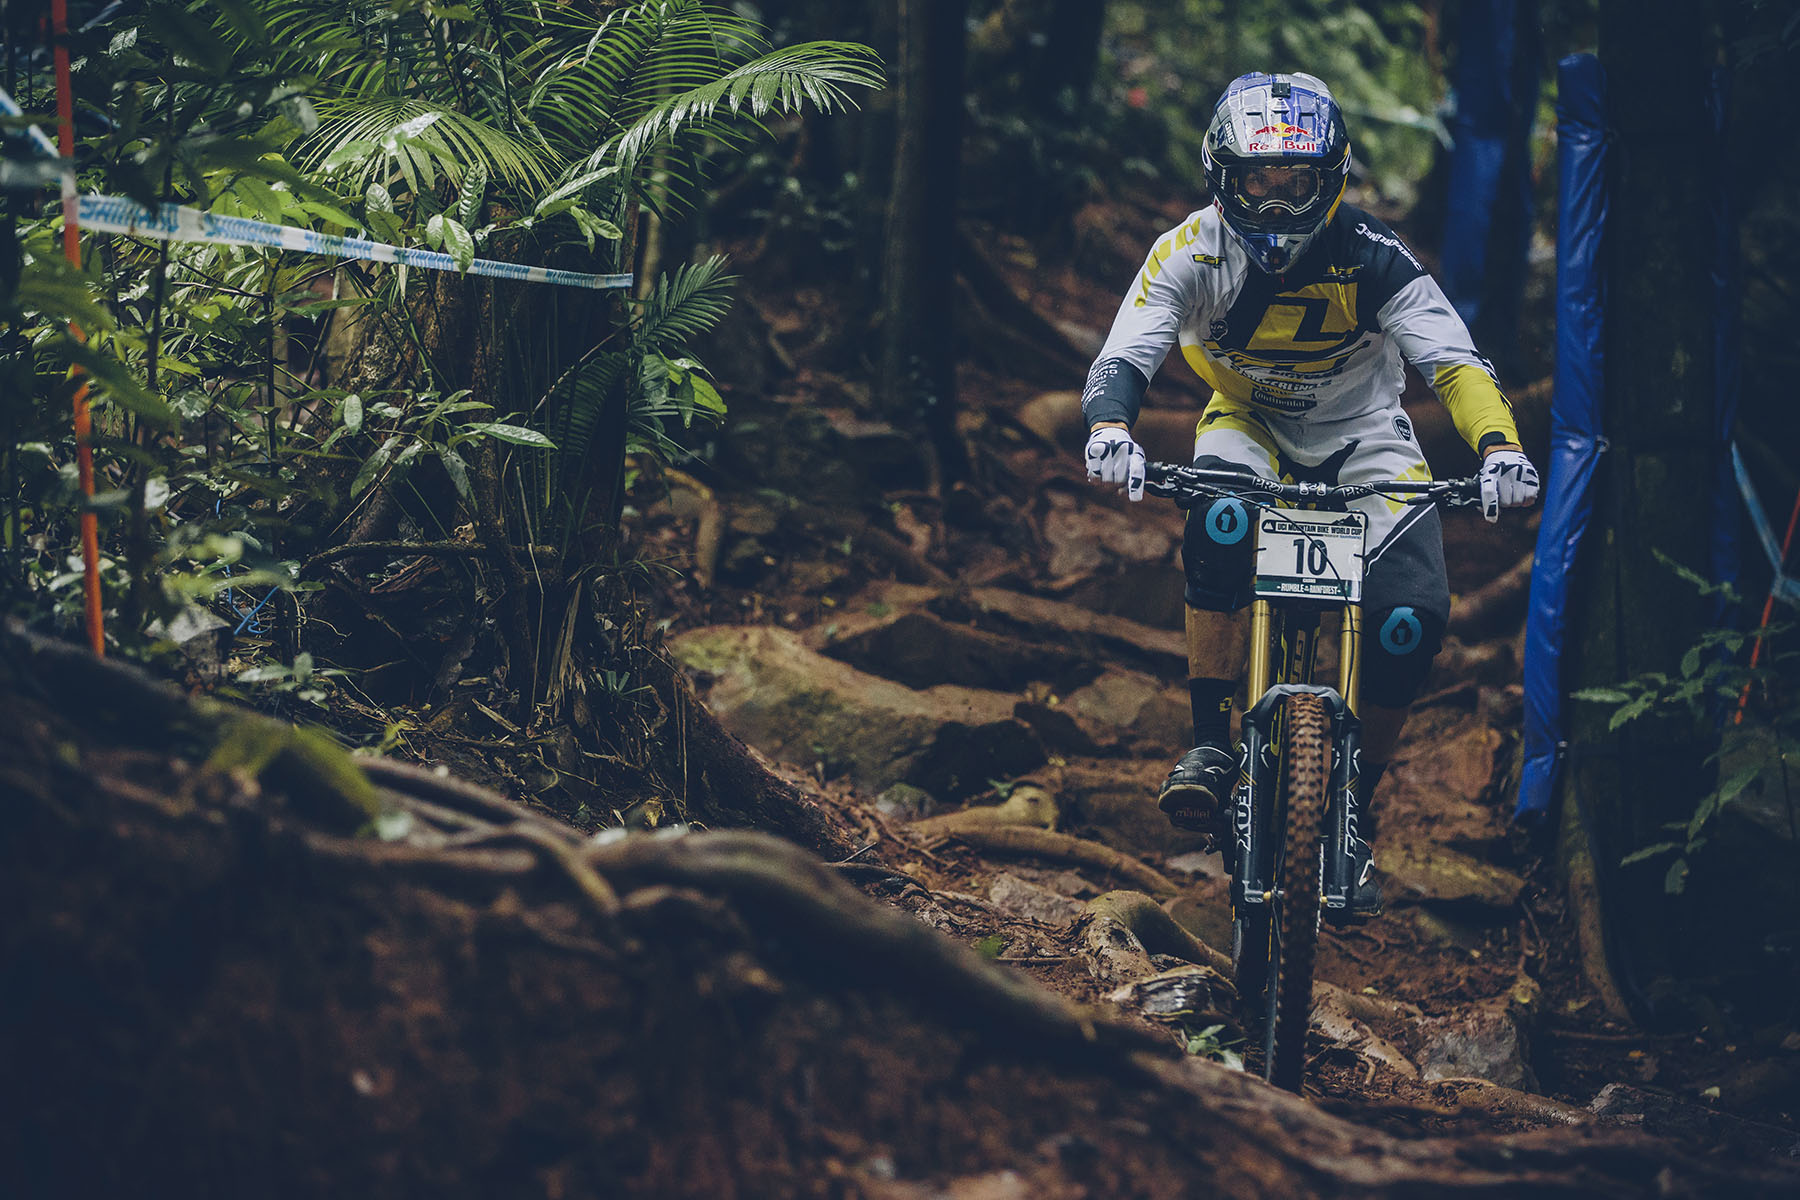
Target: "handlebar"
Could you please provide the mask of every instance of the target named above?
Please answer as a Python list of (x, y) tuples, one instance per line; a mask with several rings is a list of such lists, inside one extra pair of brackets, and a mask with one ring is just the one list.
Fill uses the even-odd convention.
[(1153, 462), (1146, 465), (1145, 490), (1152, 494), (1189, 504), (1216, 497), (1260, 498), (1265, 496), (1288, 503), (1341, 504), (1375, 494), (1407, 504), (1442, 504), (1452, 507), (1480, 504), (1480, 483), (1477, 477), (1437, 481), (1379, 480), (1364, 484), (1284, 483), (1248, 473)]

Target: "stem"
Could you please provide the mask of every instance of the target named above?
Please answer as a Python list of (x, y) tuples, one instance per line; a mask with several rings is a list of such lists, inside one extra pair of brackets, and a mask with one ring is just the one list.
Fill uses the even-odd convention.
[[(150, 564), (147, 489), (152, 472), (148, 465), (138, 464), (130, 468), (132, 481), (126, 558), (130, 580), (129, 597), (129, 621), (135, 627), (141, 627), (150, 604)], [(146, 358), (147, 390), (154, 395), (159, 390), (159, 369), (171, 241), (163, 240), (159, 245), (152, 285), (153, 308)], [(176, 88), (170, 83), (167, 88), (166, 107), (167, 135), (174, 135)], [(166, 202), (172, 199), (172, 176), (174, 156), (171, 152), (165, 165), (160, 200)], [(150, 440), (145, 422), (133, 421), (128, 438), (134, 446), (145, 446)]]

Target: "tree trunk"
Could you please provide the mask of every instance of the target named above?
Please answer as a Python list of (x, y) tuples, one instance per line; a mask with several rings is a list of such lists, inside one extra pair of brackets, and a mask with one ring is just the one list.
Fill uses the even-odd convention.
[[(1610, 684), (1651, 671), (1678, 674), (1680, 659), (1707, 622), (1706, 604), (1655, 557), (1658, 551), (1703, 572), (1709, 559), (1709, 488), (1714, 474), (1711, 249), (1706, 173), (1671, 166), (1669, 147), (1702, 148), (1711, 143), (1705, 103), (1710, 44), (1705, 8), (1677, 0), (1604, 0), (1601, 9), (1601, 56), (1608, 78), (1607, 109), (1617, 145), (1605, 269), (1607, 282), (1605, 427), (1611, 444), (1595, 475), (1595, 510), (1572, 591), (1567, 682), (1571, 689)], [(1582, 805), (1608, 919), (1614, 966), (1628, 998), (1643, 1015), (1652, 1015), (1643, 989), (1653, 977), (1675, 973), (1682, 907), (1664, 891), (1663, 863), (1620, 868), (1622, 856), (1666, 837), (1665, 822), (1685, 821), (1709, 786), (1707, 730), (1684, 719), (1641, 719), (1609, 733), (1607, 706), (1577, 703), (1572, 709), (1565, 801)]]
[(945, 484), (965, 476), (967, 460), (955, 430), (956, 396), (954, 327), (955, 229), (959, 165), (966, 0), (899, 0), (898, 117), (882, 276), (884, 297), (880, 391), (882, 407), (903, 425), (922, 420), (937, 455)]

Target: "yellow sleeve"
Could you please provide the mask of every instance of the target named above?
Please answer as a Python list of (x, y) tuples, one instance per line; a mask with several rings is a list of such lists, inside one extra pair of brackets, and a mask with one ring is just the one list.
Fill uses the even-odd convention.
[(1519, 437), (1511, 407), (1492, 375), (1481, 367), (1465, 363), (1447, 363), (1438, 366), (1433, 373), (1432, 384), (1438, 396), (1449, 412), (1459, 433), (1472, 448), (1481, 453), (1484, 439), (1492, 444), (1494, 440), (1490, 435), (1499, 434), (1501, 443), (1518, 445)]

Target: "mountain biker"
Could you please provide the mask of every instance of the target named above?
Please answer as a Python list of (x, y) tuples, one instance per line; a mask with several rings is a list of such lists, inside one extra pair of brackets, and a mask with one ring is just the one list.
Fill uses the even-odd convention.
[[(1521, 448), (1510, 406), (1437, 282), (1385, 223), (1343, 201), (1351, 154), (1344, 118), (1325, 84), (1312, 75), (1251, 73), (1232, 81), (1216, 105), (1203, 144), (1203, 165), (1214, 202), (1157, 239), (1090, 371), (1083, 399), (1088, 477), (1142, 499), (1146, 458), (1129, 433), (1150, 380), (1173, 345), (1214, 391), (1195, 432), (1194, 465), (1332, 485), (1387, 479), (1428, 480), (1431, 475), (1400, 403), (1404, 356), (1428, 379), (1465, 440), (1481, 457), (1482, 513), (1493, 522), (1500, 508), (1530, 505), (1539, 494), (1538, 474)], [(1189, 511), (1183, 546), (1187, 650), (1195, 745), (1178, 760), (1160, 791), (1159, 806), (1177, 828), (1220, 834), (1237, 764), (1229, 748), (1232, 699), (1245, 665), (1252, 545), (1242, 500), (1218, 499)], [(1437, 507), (1407, 506), (1370, 496), (1351, 505), (1369, 518), (1364, 588), (1362, 746), (1354, 827), (1372, 836), (1367, 809), (1440, 643), (1450, 607)], [(1351, 912), (1368, 914), (1381, 906), (1370, 846), (1359, 836)]]

